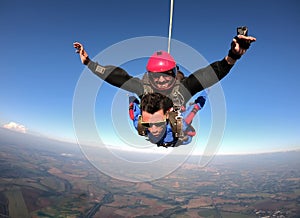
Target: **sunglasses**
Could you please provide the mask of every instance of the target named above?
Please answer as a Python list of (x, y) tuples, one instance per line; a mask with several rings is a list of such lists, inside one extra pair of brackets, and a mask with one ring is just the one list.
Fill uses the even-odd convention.
[(166, 125), (167, 121), (165, 118), (164, 120), (155, 122), (143, 122), (142, 120), (141, 125), (147, 128), (150, 128), (154, 126), (158, 127), (162, 127)]
[(154, 122), (150, 123), (146, 122), (141, 122), (142, 125), (147, 128), (150, 128), (154, 126), (158, 127), (162, 127), (166, 125), (166, 121), (160, 121), (158, 122)]

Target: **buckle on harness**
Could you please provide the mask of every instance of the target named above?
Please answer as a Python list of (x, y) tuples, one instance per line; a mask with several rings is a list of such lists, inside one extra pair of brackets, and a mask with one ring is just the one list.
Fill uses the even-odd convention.
[(166, 148), (171, 147), (175, 147), (176, 145), (176, 143), (172, 142), (166, 142), (158, 144), (157, 143), (157, 147), (165, 147)]
[(172, 131), (174, 135), (175, 138), (183, 138), (184, 136), (184, 134), (182, 130), (183, 122), (183, 118), (180, 112), (181, 111), (171, 111), (173, 112), (169, 112), (169, 120), (171, 125)]

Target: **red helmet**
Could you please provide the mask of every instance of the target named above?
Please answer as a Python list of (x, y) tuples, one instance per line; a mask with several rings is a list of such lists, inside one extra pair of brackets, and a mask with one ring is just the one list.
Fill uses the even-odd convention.
[(174, 59), (168, 52), (164, 51), (156, 51), (149, 59), (146, 68), (148, 72), (152, 72), (155, 73), (168, 71), (173, 69), (176, 68), (176, 63)]

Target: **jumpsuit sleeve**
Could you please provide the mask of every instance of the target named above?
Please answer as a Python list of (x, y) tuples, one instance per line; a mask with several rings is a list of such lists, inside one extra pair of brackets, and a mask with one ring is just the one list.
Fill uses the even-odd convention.
[(143, 85), (142, 81), (138, 78), (130, 75), (123, 69), (122, 68), (110, 65), (106, 66), (102, 66), (96, 62), (90, 61), (88, 65), (87, 65), (90, 70), (96, 75), (106, 82), (114, 86), (130, 92), (136, 93), (139, 96), (143, 94)]
[(233, 65), (229, 65), (225, 59), (225, 57), (223, 60), (214, 62), (206, 67), (200, 69), (196, 71), (182, 81), (182, 83), (190, 92), (192, 96), (201, 91), (215, 84), (225, 77), (229, 72), (231, 69)]

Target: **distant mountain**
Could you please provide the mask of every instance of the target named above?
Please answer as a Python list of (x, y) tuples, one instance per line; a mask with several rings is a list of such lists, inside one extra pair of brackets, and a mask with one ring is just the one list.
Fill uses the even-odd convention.
[(23, 147), (35, 149), (43, 151), (48, 151), (58, 153), (79, 152), (80, 152), (80, 149), (78, 145), (73, 143), (65, 142), (53, 139), (47, 138), (43, 136), (39, 136), (27, 133), (23, 133), (10, 130), (3, 128), (0, 127), (0, 146), (7, 146), (11, 145), (18, 146), (23, 146)]
[[(23, 133), (14, 131), (0, 127), (0, 146), (8, 145), (23, 146), (36, 149), (43, 151), (48, 151), (60, 153), (77, 152), (81, 152), (78, 144), (62, 141), (57, 140), (49, 138), (42, 136), (35, 135), (28, 133)], [(276, 152), (264, 153), (260, 154), (236, 155), (216, 155), (212, 161), (215, 162), (226, 161), (227, 163), (240, 161), (245, 162), (257, 162), (258, 160), (262, 160), (266, 161), (270, 160), (275, 161), (294, 160), (297, 162), (298, 158), (300, 161), (300, 148), (299, 150)], [(191, 156), (188, 161), (195, 162), (199, 162), (199, 155), (197, 156)], [(127, 155), (136, 155), (131, 151), (124, 151), (120, 150), (117, 152), (123, 153)], [(157, 154), (144, 154), (147, 156), (155, 155)], [(138, 154), (144, 158), (146, 158), (142, 154)]]

